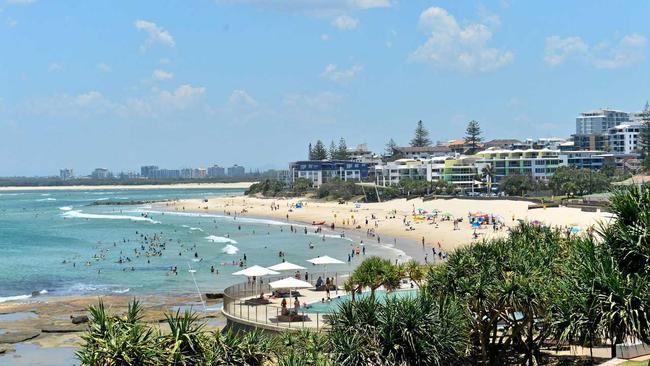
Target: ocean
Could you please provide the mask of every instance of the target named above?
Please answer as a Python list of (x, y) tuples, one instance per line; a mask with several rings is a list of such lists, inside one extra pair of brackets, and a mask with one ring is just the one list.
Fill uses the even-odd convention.
[[(0, 302), (27, 300), (41, 296), (123, 294), (170, 295), (195, 293), (197, 285), (201, 292), (217, 292), (234, 283), (246, 280), (233, 275), (245, 254), (248, 265), (268, 266), (282, 262), (278, 252), (285, 252), (285, 260), (304, 266), (312, 273), (323, 269), (309, 265), (305, 260), (321, 255), (330, 255), (347, 263), (347, 254), (360, 243), (333, 233), (324, 236), (315, 234), (310, 226), (306, 235), (302, 226), (293, 225), (297, 230), (291, 232), (289, 223), (271, 220), (231, 217), (222, 215), (167, 212), (152, 209), (152, 205), (98, 205), (93, 203), (146, 201), (192, 198), (209, 199), (214, 197), (243, 194), (239, 189), (185, 189), (113, 190), (0, 192)], [(399, 253), (389, 247), (366, 244), (366, 255), (377, 255), (395, 259)], [(363, 259), (357, 256), (350, 263), (329, 266), (328, 271), (349, 271)], [(173, 267), (177, 268), (176, 273), (169, 271)]]

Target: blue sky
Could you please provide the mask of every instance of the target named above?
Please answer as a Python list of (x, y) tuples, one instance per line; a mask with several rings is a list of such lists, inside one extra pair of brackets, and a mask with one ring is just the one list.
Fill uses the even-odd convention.
[(423, 120), (435, 141), (461, 137), (468, 120), (479, 120), (487, 138), (570, 136), (577, 113), (603, 106), (637, 112), (650, 97), (648, 51), (650, 1), (553, 1), (295, 0), (109, 1), (0, 0), (0, 175), (55, 175), (61, 167), (71, 167), (83, 175), (95, 167), (136, 171), (140, 165), (155, 164), (171, 168), (237, 163), (252, 168), (285, 167), (287, 161), (305, 158), (308, 141), (346, 138), (349, 145), (366, 142), (380, 152), (389, 138), (406, 145), (418, 120)]

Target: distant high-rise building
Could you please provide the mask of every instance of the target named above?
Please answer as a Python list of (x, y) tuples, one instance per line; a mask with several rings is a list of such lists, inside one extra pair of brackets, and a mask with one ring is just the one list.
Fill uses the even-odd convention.
[(176, 169), (158, 169), (155, 173), (154, 177), (157, 179), (179, 179), (181, 175), (181, 174), (180, 170)]
[(60, 179), (65, 180), (74, 178), (74, 174), (73, 169), (64, 168), (66, 169), (60, 169)]
[(142, 166), (140, 169), (140, 175), (143, 177), (150, 179), (156, 178), (156, 173), (159, 169), (159, 167), (157, 166), (151, 165), (149, 166)]
[(214, 166), (207, 168), (207, 173), (208, 177), (212, 178), (216, 178), (225, 176), (225, 168), (221, 167), (217, 165), (212, 165)]
[(91, 177), (95, 179), (104, 179), (113, 178), (112, 174), (108, 169), (104, 168), (95, 168), (91, 174)]
[(576, 119), (576, 134), (579, 135), (602, 134), (606, 133), (609, 129), (629, 120), (629, 114), (622, 111), (606, 109), (600, 109), (581, 113)]
[(227, 175), (230, 177), (240, 177), (245, 175), (245, 168), (236, 164), (232, 166), (227, 168)]

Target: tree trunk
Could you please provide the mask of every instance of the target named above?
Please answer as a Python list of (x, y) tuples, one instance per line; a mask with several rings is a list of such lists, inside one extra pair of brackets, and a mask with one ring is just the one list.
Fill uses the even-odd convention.
[(482, 328), (480, 336), (481, 350), (482, 361), (483, 365), (488, 365), (488, 351), (487, 349), (489, 341), (489, 333), (484, 332)]

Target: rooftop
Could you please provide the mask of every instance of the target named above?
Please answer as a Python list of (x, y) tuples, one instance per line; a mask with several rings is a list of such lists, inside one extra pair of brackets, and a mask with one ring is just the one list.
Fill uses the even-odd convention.
[(430, 152), (435, 152), (442, 153), (451, 152), (450, 148), (447, 146), (436, 146), (416, 147), (412, 147), (408, 146), (410, 147), (396, 147), (395, 150), (399, 152), (406, 153)]

